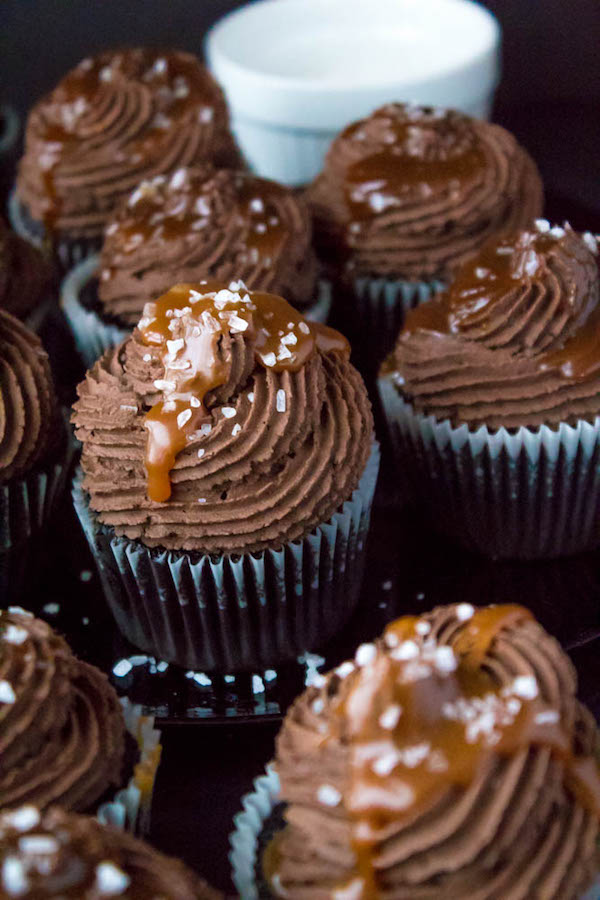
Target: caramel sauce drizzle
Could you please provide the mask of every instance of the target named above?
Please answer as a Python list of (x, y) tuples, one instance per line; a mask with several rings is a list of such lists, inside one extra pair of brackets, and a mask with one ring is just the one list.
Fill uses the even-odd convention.
[(596, 759), (577, 757), (572, 739), (560, 723), (558, 713), (539, 697), (536, 679), (527, 675), (502, 688), (484, 666), (498, 633), (532, 617), (528, 611), (514, 604), (474, 610), (468, 622), (458, 620), (448, 648), (430, 640), (428, 647), (426, 617), (405, 617), (391, 624), (383, 635), (390, 653), (378, 653), (372, 662), (358, 671), (349, 693), (336, 712), (350, 747), (351, 770), (344, 805), (351, 818), (356, 870), (350, 881), (338, 889), (360, 900), (376, 900), (380, 895), (376, 865), (376, 851), (383, 829), (396, 822), (407, 822), (435, 807), (450, 789), (470, 787), (493, 756), (510, 756), (529, 746), (544, 746), (565, 763), (567, 782), (586, 807), (600, 817), (600, 771)]
[[(446, 183), (450, 190), (460, 190), (461, 184), (475, 175), (485, 166), (485, 154), (475, 133), (468, 129), (467, 120), (457, 115), (440, 114), (436, 116), (433, 110), (426, 108), (412, 112), (407, 106), (405, 120), (386, 113), (385, 107), (373, 115), (386, 121), (385, 145), (381, 150), (351, 164), (346, 171), (346, 202), (354, 224), (367, 221), (386, 210), (402, 206), (406, 197), (413, 194), (416, 187), (425, 198)], [(342, 139), (357, 140), (364, 123), (358, 122), (348, 127), (342, 134)]]
[(318, 351), (322, 353), (338, 352), (349, 356), (349, 345), (344, 337), (332, 329), (309, 322), (282, 298), (275, 295), (249, 291), (241, 284), (233, 283), (228, 287), (219, 281), (177, 285), (153, 303), (147, 303), (138, 327), (142, 342), (160, 350), (166, 374), (154, 385), (164, 396), (146, 414), (144, 424), (148, 433), (145, 462), (148, 479), (148, 498), (156, 502), (165, 502), (171, 495), (170, 473), (178, 455), (196, 435), (210, 416), (205, 404), (206, 394), (229, 381), (232, 360), (223, 353), (222, 340), (225, 334), (241, 334), (253, 349), (255, 361), (262, 366), (277, 371), (298, 371)]
[[(559, 234), (527, 232), (516, 239), (507, 239), (487, 245), (476, 258), (463, 266), (449, 289), (408, 313), (403, 331), (404, 336), (425, 331), (440, 335), (457, 335), (476, 328), (481, 335), (496, 324), (488, 321), (491, 309), (521, 285), (526, 286), (534, 280), (538, 271), (545, 265), (544, 255), (552, 251), (561, 240), (560, 229)], [(600, 310), (597, 306), (597, 295), (591, 296), (577, 318), (576, 330), (561, 347), (548, 349), (535, 358), (540, 371), (557, 370), (566, 380), (583, 381), (600, 371)]]
[[(55, 182), (55, 172), (66, 152), (79, 141), (86, 139), (92, 145), (103, 142), (105, 133), (97, 130), (97, 123), (92, 119), (86, 129), (86, 114), (92, 105), (110, 106), (110, 98), (115, 88), (113, 82), (119, 83), (122, 77), (131, 78), (152, 88), (156, 114), (150, 124), (145, 124), (141, 132), (128, 141), (127, 150), (131, 158), (137, 154), (143, 157), (156, 145), (157, 138), (167, 135), (172, 120), (178, 121), (193, 108), (210, 120), (214, 101), (214, 91), (207, 76), (192, 60), (166, 53), (162, 56), (156, 50), (132, 51), (125, 50), (108, 60), (106, 56), (86, 59), (64, 77), (55, 91), (56, 104), (60, 118), (54, 116), (43, 121), (38, 136), (46, 143), (40, 159), (42, 178), (48, 202), (44, 217), (44, 227), (51, 233), (62, 210)], [(137, 64), (141, 53), (142, 65)]]

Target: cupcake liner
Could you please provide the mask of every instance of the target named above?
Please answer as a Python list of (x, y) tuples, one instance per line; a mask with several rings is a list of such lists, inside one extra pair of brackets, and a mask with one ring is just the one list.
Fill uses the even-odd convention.
[(253, 783), (253, 791), (242, 798), (243, 811), (236, 814), (234, 818), (234, 829), (229, 838), (230, 848), (229, 859), (232, 871), (231, 876), (238, 895), (246, 900), (259, 900), (259, 889), (257, 883), (257, 872), (260, 862), (258, 855), (259, 838), (267, 821), (280, 801), (280, 785), (279, 776), (270, 764), (266, 769), (266, 774), (255, 779)]
[(125, 329), (113, 324), (104, 322), (94, 310), (87, 307), (82, 300), (82, 293), (97, 273), (99, 265), (99, 255), (93, 254), (72, 269), (64, 279), (61, 286), (60, 304), (74, 337), (77, 349), (88, 369), (92, 367), (95, 362), (106, 350), (119, 344), (127, 337), (131, 329)]
[(405, 473), (433, 525), (467, 546), (489, 556), (528, 559), (569, 555), (595, 548), (600, 544), (600, 416), (591, 423), (580, 419), (575, 426), (563, 422), (556, 428), (548, 427), (489, 430), (485, 425), (471, 431), (466, 424), (455, 427), (447, 420), (442, 421), (416, 412), (402, 397), (390, 377), (379, 378), (378, 385), (397, 458), (397, 471)]
[(55, 236), (54, 240), (47, 234), (43, 224), (32, 219), (26, 208), (20, 201), (14, 187), (9, 196), (8, 205), (8, 216), (11, 226), (15, 232), (28, 241), (44, 251), (51, 249), (53, 255), (64, 273), (83, 260), (100, 250), (102, 243), (102, 236), (70, 238), (63, 236)]
[(75, 479), (73, 493), (75, 508), (96, 561), (107, 601), (120, 630), (131, 642), (153, 656), (192, 669), (229, 672), (265, 668), (296, 657), (303, 652), (326, 643), (350, 617), (358, 599), (362, 578), (371, 507), (379, 466), (379, 446), (376, 441), (358, 487), (331, 519), (300, 540), (286, 544), (280, 549), (220, 557), (147, 548), (141, 542), (115, 536), (114, 532), (98, 523), (81, 484), (81, 473)]
[(22, 476), (0, 485), (0, 599), (17, 595), (28, 565), (28, 553), (30, 541), (47, 525), (65, 490), (75, 451), (75, 446), (66, 417), (63, 421), (64, 433), (64, 448), (59, 458), (51, 460)]
[(139, 751), (139, 760), (135, 766), (133, 774), (124, 788), (120, 789), (112, 799), (101, 804), (97, 812), (97, 818), (102, 823), (140, 835), (148, 834), (150, 829), (151, 809), (154, 786), (162, 752), (161, 739), (161, 732), (154, 727), (154, 718), (142, 715), (142, 707), (131, 703), (127, 698), (120, 698), (127, 730), (136, 743)]
[(353, 350), (353, 359), (361, 370), (375, 373), (379, 365), (392, 349), (409, 310), (430, 299), (432, 295), (444, 286), (440, 281), (421, 282), (361, 277), (344, 286), (340, 286), (336, 294), (334, 313), (336, 327), (349, 337)]
[(3, 104), (0, 107), (0, 118), (4, 122), (4, 127), (0, 134), (0, 161), (15, 149), (20, 129), (20, 120), (17, 112), (13, 107)]
[[(261, 879), (260, 840), (277, 806), (281, 803), (279, 777), (272, 765), (267, 765), (266, 774), (254, 779), (253, 790), (242, 798), (243, 810), (234, 816), (234, 829), (229, 836), (230, 852), (231, 877), (238, 896), (246, 900), (257, 900), (278, 896), (268, 889), (266, 882)], [(580, 900), (600, 900), (600, 877), (589, 890), (582, 896)]]
[[(103, 320), (101, 316), (85, 302), (85, 292), (96, 275), (99, 267), (99, 254), (93, 254), (78, 264), (66, 275), (61, 286), (61, 306), (73, 334), (77, 349), (88, 368), (108, 349), (117, 345), (128, 336), (131, 330)], [(329, 315), (332, 301), (330, 283), (323, 280), (318, 283), (317, 301), (302, 311), (308, 320), (325, 323)]]

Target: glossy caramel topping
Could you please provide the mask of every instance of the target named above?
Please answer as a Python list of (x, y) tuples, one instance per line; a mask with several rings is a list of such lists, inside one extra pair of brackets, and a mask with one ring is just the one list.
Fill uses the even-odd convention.
[[(379, 109), (372, 118), (381, 118), (385, 125), (384, 148), (351, 164), (346, 171), (346, 199), (352, 218), (356, 221), (369, 219), (388, 209), (401, 206), (406, 196), (417, 187), (425, 198), (442, 184), (447, 184), (450, 192), (459, 191), (464, 180), (471, 178), (485, 165), (485, 155), (475, 132), (470, 125), (470, 120), (456, 112), (404, 106), (400, 115), (397, 107)], [(359, 122), (348, 127), (341, 135), (343, 140), (360, 141), (363, 123)]]
[(379, 654), (371, 644), (357, 654), (358, 672), (346, 698), (337, 710), (349, 743), (351, 769), (344, 803), (352, 821), (352, 842), (356, 860), (356, 876), (345, 888), (354, 890), (353, 897), (370, 900), (380, 896), (372, 856), (387, 826), (426, 813), (452, 789), (471, 786), (493, 756), (511, 756), (531, 746), (544, 746), (564, 763), (569, 785), (583, 804), (600, 818), (600, 771), (595, 759), (579, 757), (558, 710), (543, 702), (534, 675), (518, 676), (501, 688), (487, 663), (498, 635), (532, 617), (528, 611), (512, 604), (475, 610), (465, 605), (457, 607), (455, 633), (443, 645), (428, 636), (431, 626), (426, 617), (401, 619), (386, 630), (383, 640), (388, 652)]
[(275, 371), (298, 371), (317, 351), (349, 353), (348, 341), (332, 329), (310, 323), (280, 296), (248, 291), (241, 283), (223, 284), (215, 281), (188, 285), (177, 285), (155, 302), (147, 304), (138, 328), (145, 344), (160, 348), (165, 377), (154, 382), (163, 397), (146, 415), (145, 424), (148, 434), (145, 464), (148, 477), (148, 498), (156, 502), (165, 502), (171, 495), (170, 472), (178, 455), (194, 437), (207, 417), (205, 399), (208, 393), (227, 382), (231, 369), (231, 349), (225, 350), (224, 337), (241, 338), (256, 362)]

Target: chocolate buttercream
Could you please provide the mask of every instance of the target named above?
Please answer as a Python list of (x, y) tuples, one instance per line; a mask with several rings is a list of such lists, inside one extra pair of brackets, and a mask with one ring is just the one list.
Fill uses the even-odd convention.
[(308, 199), (313, 211), (317, 246), (326, 260), (337, 267), (344, 266), (349, 274), (410, 280), (449, 279), (457, 267), (472, 256), (489, 238), (529, 226), (542, 209), (542, 186), (535, 164), (510, 133), (498, 126), (453, 111), (391, 103), (345, 129), (333, 143), (327, 155), (324, 170), (308, 190)]
[(135, 326), (146, 302), (165, 293), (174, 283), (213, 279), (228, 282), (233, 278), (240, 279), (251, 289), (285, 296), (294, 306), (303, 307), (314, 300), (317, 271), (316, 257), (311, 245), (312, 233), (310, 218), (304, 202), (290, 190), (274, 182), (231, 170), (216, 171), (208, 166), (198, 169), (180, 169), (169, 179), (162, 176), (141, 184), (119, 208), (108, 224), (101, 256), (99, 296), (104, 314), (125, 326)]
[(93, 818), (69, 813), (55, 806), (43, 814), (34, 806), (28, 805), (0, 815), (0, 899), (7, 900), (17, 897), (27, 900), (75, 898), (79, 900), (101, 900), (108, 897), (121, 897), (133, 900), (218, 900), (221, 895), (211, 889), (180, 862), (163, 854), (127, 833), (102, 825)]
[(49, 233), (65, 233), (72, 237), (98, 237), (118, 201), (130, 193), (141, 180), (207, 160), (219, 165), (236, 165), (240, 158), (229, 130), (228, 110), (221, 89), (194, 55), (176, 51), (164, 52), (152, 49), (130, 49), (105, 52), (94, 58), (85, 59), (62, 79), (54, 90), (35, 105), (28, 118), (25, 136), (25, 152), (18, 168), (17, 193), (32, 219), (43, 223)]
[(38, 337), (13, 316), (0, 309), (0, 483), (22, 475), (44, 459), (55, 447), (58, 435), (58, 408), (48, 358)]
[(82, 464), (91, 507), (103, 523), (131, 539), (140, 539), (145, 545), (211, 553), (256, 551), (298, 539), (329, 518), (349, 498), (360, 480), (371, 449), (373, 426), (370, 406), (362, 378), (348, 362), (348, 345), (339, 333), (307, 321), (282, 299), (268, 294), (248, 293), (242, 284), (210, 284), (179, 285), (157, 302), (148, 304), (140, 326), (120, 348), (107, 352), (79, 386), (73, 419), (83, 447)]
[(9, 230), (0, 218), (0, 309), (6, 310), (19, 318), (23, 318), (35, 309), (38, 304), (47, 297), (52, 280), (51, 268), (37, 248)]
[(474, 427), (484, 424), (491, 428), (548, 425), (584, 419), (593, 420), (600, 412), (600, 292), (596, 239), (590, 234), (580, 236), (567, 226), (551, 228), (545, 220), (538, 220), (536, 228), (487, 246), (476, 258), (462, 267), (450, 288), (408, 315), (394, 350), (383, 369), (418, 411)]
[(75, 658), (66, 643), (44, 622), (23, 611), (12, 608), (0, 611), (0, 808), (12, 808), (28, 802), (45, 809), (54, 803), (76, 811), (88, 810), (110, 787), (122, 784), (125, 727), (117, 695), (99, 670)]
[(277, 741), (276, 763), (288, 824), (271, 849), (266, 868), (277, 895), (293, 898), (388, 898), (420, 900), (476, 898), (480, 900), (527, 900), (534, 895), (550, 900), (576, 900), (589, 886), (599, 866), (600, 773), (597, 760), (598, 736), (593, 717), (576, 699), (576, 675), (568, 657), (524, 608), (511, 606), (476, 609), (464, 603), (393, 622), (377, 644), (361, 645), (355, 657), (311, 686), (291, 707)]

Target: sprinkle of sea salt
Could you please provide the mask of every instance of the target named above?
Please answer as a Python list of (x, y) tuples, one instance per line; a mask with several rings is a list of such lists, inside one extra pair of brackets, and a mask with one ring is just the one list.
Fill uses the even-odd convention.
[(252, 688), (253, 694), (261, 694), (265, 692), (264, 684), (262, 678), (258, 675), (254, 674), (252, 677)]
[(318, 802), (329, 807), (336, 807), (341, 801), (342, 797), (340, 792), (333, 785), (323, 784), (318, 788), (317, 795)]
[(27, 835), (20, 838), (18, 842), (19, 850), (25, 855), (48, 855), (56, 853), (60, 846), (57, 840), (53, 836), (40, 834), (41, 835)]
[(210, 434), (212, 429), (212, 425), (208, 423), (203, 423), (200, 428), (200, 431), (202, 435), (206, 435)]
[(536, 723), (541, 724), (556, 724), (559, 720), (559, 713), (554, 710), (546, 710), (548, 711), (543, 711), (537, 714), (535, 718)]
[(521, 698), (531, 700), (538, 696), (538, 689), (537, 682), (534, 676), (530, 675), (523, 675), (515, 678), (510, 688), (510, 692)]
[(392, 581), (390, 580), (385, 580), (382, 584), (382, 590), (387, 591), (391, 590), (392, 586)]
[(8, 606), (8, 613), (22, 615), (29, 618), (34, 618), (33, 613), (19, 606)]
[(11, 812), (5, 814), (5, 819), (10, 827), (20, 832), (25, 832), (38, 825), (40, 821), (40, 814), (38, 809), (32, 805), (25, 805)]
[(583, 233), (582, 238), (584, 242), (588, 248), (594, 255), (598, 255), (598, 242), (595, 236), (590, 232), (588, 231)]
[(198, 499), (198, 503), (203, 504), (204, 504), (207, 502), (206, 499), (207, 498), (201, 497), (199, 498)]
[(7, 642), (16, 645), (22, 644), (27, 638), (28, 632), (23, 628), (13, 624), (9, 624), (2, 635), (2, 639)]
[(343, 679), (353, 672), (355, 668), (354, 664), (350, 661), (346, 661), (340, 665), (335, 669), (335, 673), (338, 677)]
[(277, 359), (273, 352), (269, 352), (262, 357), (263, 364), (268, 367), (272, 367), (276, 365)]
[(16, 700), (16, 696), (12, 686), (8, 681), (4, 680), (0, 680), (0, 703), (7, 704), (14, 704)]
[(384, 711), (379, 718), (379, 723), (381, 727), (387, 730), (393, 730), (398, 723), (402, 712), (401, 706), (396, 704), (390, 704)]
[(254, 400), (254, 392), (249, 392), (247, 396), (248, 398), (248, 400), (251, 404)]
[(204, 673), (200, 672), (198, 673), (194, 673), (192, 677), (194, 682), (201, 686), (206, 687), (211, 686), (212, 682), (211, 678)]
[(278, 389), (276, 397), (276, 408), (277, 412), (286, 412), (286, 392), (282, 389)]
[(231, 418), (235, 416), (236, 414), (236, 409), (232, 407), (222, 407), (221, 409), (222, 415), (226, 418)]
[(26, 893), (29, 888), (29, 882), (26, 876), (22, 861), (13, 856), (6, 856), (2, 864), (1, 875), (1, 882), (4, 889), (9, 895), (17, 897)]
[(471, 604), (465, 603), (461, 603), (457, 605), (455, 612), (456, 616), (459, 621), (463, 622), (468, 620), (472, 618), (475, 612), (474, 608)]
[(374, 644), (370, 643), (363, 643), (358, 648), (355, 655), (356, 664), (361, 667), (368, 665), (375, 659), (376, 653), (376, 648)]
[(131, 671), (133, 667), (131, 663), (128, 659), (121, 659), (113, 668), (113, 674), (119, 677), (123, 677)]
[(232, 436), (236, 436), (241, 432), (242, 428), (242, 426), (238, 423), (235, 424), (232, 430)]
[(549, 230), (550, 235), (555, 238), (559, 239), (565, 236), (565, 229), (559, 226), (555, 226)]
[(117, 896), (124, 893), (130, 884), (131, 880), (128, 875), (112, 862), (108, 861), (103, 861), (96, 866), (96, 889), (101, 896)]
[(539, 233), (545, 233), (549, 232), (551, 227), (549, 221), (542, 218), (537, 218), (534, 223), (536, 228)]
[(197, 454), (198, 458), (202, 458), (203, 457), (205, 453), (205, 449), (201, 448), (197, 451)]
[(187, 409), (180, 412), (177, 416), (177, 425), (179, 429), (183, 429), (192, 416), (192, 409)]

